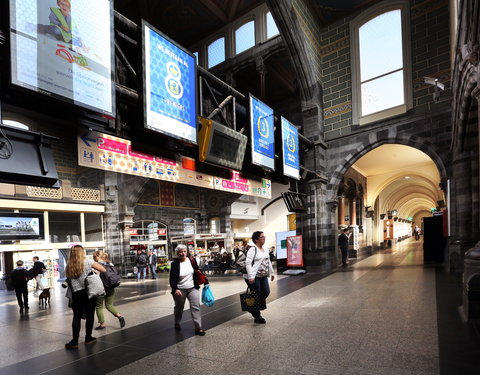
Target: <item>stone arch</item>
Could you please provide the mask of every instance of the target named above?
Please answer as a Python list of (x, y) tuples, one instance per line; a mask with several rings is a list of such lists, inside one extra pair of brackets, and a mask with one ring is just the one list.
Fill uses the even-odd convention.
[[(331, 192), (336, 192), (346, 171), (358, 160), (367, 153), (380, 146), (386, 144), (398, 144), (413, 147), (423, 152), (430, 157), (436, 166), (439, 172), (441, 181), (445, 181), (447, 177), (447, 172), (444, 160), (442, 159), (432, 143), (422, 139), (417, 136), (399, 136), (388, 138), (381, 137), (378, 133), (371, 133), (368, 137), (361, 140), (360, 144), (356, 144), (352, 145), (357, 148), (347, 155), (330, 174), (330, 178), (328, 184)], [(334, 155), (332, 155), (331, 159), (336, 159)], [(339, 152), (338, 147), (334, 152)]]

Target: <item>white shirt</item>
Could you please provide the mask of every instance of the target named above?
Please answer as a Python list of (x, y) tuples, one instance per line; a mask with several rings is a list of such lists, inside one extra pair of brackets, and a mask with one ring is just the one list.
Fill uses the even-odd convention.
[[(246, 268), (247, 272), (244, 276), (245, 279), (254, 279), (263, 260), (268, 261), (269, 275), (273, 275), (274, 271), (272, 265), (270, 261), (269, 253), (265, 248), (262, 252), (257, 246), (255, 255), (255, 248), (250, 248), (247, 253), (246, 260)], [(252, 267), (252, 260), (255, 261)]]
[(194, 271), (190, 261), (187, 258), (184, 262), (180, 262), (179, 276), (179, 280), (177, 284), (177, 288), (180, 289), (189, 289), (194, 287), (193, 273)]

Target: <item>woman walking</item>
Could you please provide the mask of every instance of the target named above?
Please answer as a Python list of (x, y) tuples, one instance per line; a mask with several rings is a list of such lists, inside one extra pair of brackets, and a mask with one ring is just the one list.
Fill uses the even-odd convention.
[(177, 258), (171, 263), (170, 278), (170, 285), (172, 289), (172, 295), (175, 302), (174, 312), (175, 322), (174, 326), (176, 330), (181, 330), (180, 324), (182, 317), (184, 308), (185, 300), (189, 300), (191, 314), (195, 329), (195, 335), (205, 336), (205, 332), (202, 328), (201, 323), (200, 300), (199, 286), (195, 281), (193, 275), (195, 271), (199, 269), (194, 259), (187, 255), (188, 251), (186, 245), (178, 245), (176, 248)]
[[(268, 278), (270, 276), (272, 282), (274, 279), (274, 271), (271, 263), (268, 249), (264, 248), (265, 241), (265, 237), (264, 233), (260, 231), (257, 231), (252, 234), (252, 240), (254, 244), (247, 252), (245, 263), (247, 272), (244, 276), (245, 281), (250, 289), (262, 292), (265, 299), (267, 298), (270, 293)], [(255, 323), (263, 324), (267, 323), (261, 315), (260, 311), (250, 312), (254, 318)]]
[[(115, 307), (114, 305), (115, 293), (115, 289), (111, 287), (105, 287), (105, 296), (97, 297), (96, 304), (96, 314), (98, 319), (99, 325), (94, 330), (102, 330), (106, 328), (105, 320), (103, 310), (103, 305), (105, 304), (106, 309), (119, 320), (120, 327), (123, 328), (125, 325), (125, 319)], [(107, 265), (114, 266), (110, 261), (107, 253), (99, 250), (94, 253), (93, 257), (95, 261), (99, 263), (103, 266)]]
[(92, 337), (92, 333), (94, 322), (94, 315), (96, 303), (96, 298), (89, 299), (85, 285), (85, 279), (92, 268), (101, 272), (106, 272), (105, 268), (97, 262), (86, 258), (85, 251), (81, 245), (76, 245), (71, 248), (65, 272), (68, 279), (68, 283), (72, 293), (72, 308), (73, 312), (72, 327), (72, 340), (65, 345), (66, 349), (74, 349), (78, 348), (78, 342), (81, 325), (81, 319), (85, 314), (86, 320), (85, 328), (86, 332), (85, 337), (85, 344), (92, 344), (96, 342), (96, 338)]

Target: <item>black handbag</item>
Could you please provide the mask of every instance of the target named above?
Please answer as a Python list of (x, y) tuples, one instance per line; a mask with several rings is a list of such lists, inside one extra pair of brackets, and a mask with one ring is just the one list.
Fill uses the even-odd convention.
[(246, 311), (253, 312), (267, 309), (266, 308), (266, 301), (263, 293), (255, 290), (251, 290), (247, 287), (246, 293), (240, 293), (240, 299), (242, 311)]

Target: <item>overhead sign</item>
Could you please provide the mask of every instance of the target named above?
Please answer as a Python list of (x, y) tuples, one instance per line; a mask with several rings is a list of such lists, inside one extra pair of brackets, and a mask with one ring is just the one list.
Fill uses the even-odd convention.
[(252, 163), (275, 171), (274, 128), (274, 119), (273, 110), (265, 104), (251, 95), (249, 97), (251, 133), (252, 151)]
[(285, 118), (281, 117), (282, 138), (283, 154), (283, 174), (290, 177), (300, 180), (299, 157), (299, 152), (298, 129)]
[(113, 48), (113, 1), (107, 0), (86, 1), (46, 0), (38, 1), (10, 0), (11, 75), (12, 83), (48, 95), (113, 116), (115, 112), (113, 64), (114, 59)]
[(196, 144), (197, 140), (196, 97), (196, 73), (195, 56), (170, 40), (145, 22), (143, 22), (144, 92), (145, 127), (152, 130)]
[(131, 141), (105, 134), (96, 132), (88, 132), (77, 137), (78, 153), (78, 162), (81, 166), (150, 178), (201, 187), (266, 198), (271, 198), (271, 182), (267, 179), (256, 181), (244, 178), (237, 172), (231, 171), (231, 178), (227, 179), (197, 172), (190, 158), (182, 157), (178, 160), (169, 160), (156, 156), (138, 152), (132, 149)]

